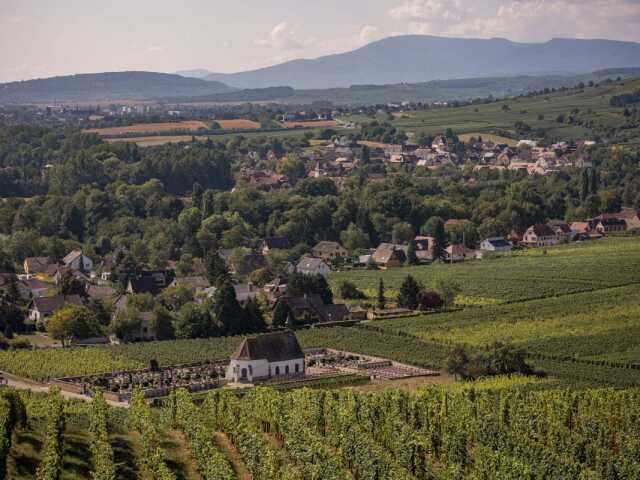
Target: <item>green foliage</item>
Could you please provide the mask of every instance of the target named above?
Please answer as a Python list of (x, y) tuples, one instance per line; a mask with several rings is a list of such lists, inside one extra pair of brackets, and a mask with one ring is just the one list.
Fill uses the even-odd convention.
[(413, 310), (417, 310), (419, 303), (419, 295), (422, 287), (412, 276), (408, 275), (402, 284), (398, 296), (398, 306), (402, 308), (407, 308)]
[(60, 476), (62, 468), (62, 458), (63, 436), (65, 421), (65, 416), (63, 410), (63, 400), (60, 394), (60, 391), (52, 387), (49, 394), (46, 415), (46, 427), (43, 445), (42, 461), (38, 467), (36, 475), (36, 480), (57, 480)]
[(339, 296), (343, 299), (351, 299), (355, 300), (366, 299), (367, 297), (363, 292), (359, 290), (354, 283), (347, 281), (343, 281), (339, 286)]

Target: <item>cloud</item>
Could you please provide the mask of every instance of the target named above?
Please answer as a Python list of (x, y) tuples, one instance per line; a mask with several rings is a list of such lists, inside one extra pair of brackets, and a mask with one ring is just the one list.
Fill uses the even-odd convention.
[(263, 39), (258, 39), (253, 42), (257, 45), (273, 47), (288, 50), (299, 50), (303, 48), (303, 44), (304, 42), (296, 38), (296, 33), (294, 29), (289, 28), (287, 22), (281, 22), (273, 27), (267, 37)]
[(600, 37), (638, 39), (637, 24), (640, 19), (640, 0), (488, 0), (481, 3), (473, 0), (403, 0), (388, 12), (392, 18), (400, 22), (406, 33), (459, 36), (502, 37), (523, 41), (543, 41), (553, 37)]
[(375, 39), (378, 35), (379, 30), (378, 27), (370, 25), (366, 25), (361, 28), (358, 36), (361, 41), (365, 42), (369, 42)]

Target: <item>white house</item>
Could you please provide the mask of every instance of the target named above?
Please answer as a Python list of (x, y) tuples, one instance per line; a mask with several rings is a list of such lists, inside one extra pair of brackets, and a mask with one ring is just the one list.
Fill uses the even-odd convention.
[(499, 253), (508, 252), (512, 250), (512, 244), (503, 238), (501, 237), (492, 237), (481, 241), (480, 246), (480, 250), (488, 252), (492, 252)]
[(94, 269), (94, 265), (92, 260), (90, 258), (83, 254), (82, 250), (75, 249), (63, 258), (63, 262), (66, 267), (76, 271), (90, 272)]
[(229, 381), (236, 383), (241, 382), (247, 382), (251, 383), (257, 380), (264, 380), (274, 378), (281, 378), (300, 377), (304, 376), (305, 370), (304, 354), (294, 333), (290, 331), (285, 331), (265, 334), (245, 339), (232, 356), (227, 370), (226, 377)]
[(300, 273), (309, 275), (318, 274), (322, 275), (326, 277), (330, 272), (330, 268), (322, 259), (313, 257), (303, 257), (299, 262), (296, 267), (296, 271)]

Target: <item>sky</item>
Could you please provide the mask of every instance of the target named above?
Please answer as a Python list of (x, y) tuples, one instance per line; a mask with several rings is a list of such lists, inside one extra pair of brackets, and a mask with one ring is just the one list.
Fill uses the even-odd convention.
[(640, 42), (640, 0), (235, 0), (0, 0), (0, 82), (82, 73), (135, 70), (167, 72), (203, 68), (216, 72), (234, 72), (258, 68), (297, 58), (310, 58), (352, 50), (373, 41), (393, 35), (414, 34), (482, 38), (500, 37), (522, 42), (543, 42), (555, 37), (602, 38)]

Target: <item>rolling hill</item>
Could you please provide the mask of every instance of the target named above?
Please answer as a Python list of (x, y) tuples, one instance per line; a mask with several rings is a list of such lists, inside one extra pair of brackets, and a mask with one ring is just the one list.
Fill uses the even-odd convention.
[(475, 39), (453, 38), (417, 35), (409, 35), (386, 38), (350, 52), (326, 56), (315, 59), (300, 59), (261, 69), (231, 74), (214, 74), (207, 76), (206, 80), (219, 81), (238, 88), (261, 88), (286, 85), (298, 89), (318, 89), (367, 85), (410, 83), (473, 77), (496, 76), (563, 74), (575, 74), (610, 68), (640, 66), (640, 43), (605, 40), (553, 39), (544, 43), (519, 43), (500, 38), (488, 39)]
[(206, 95), (232, 92), (234, 89), (222, 83), (215, 81), (209, 81), (172, 74), (133, 71), (131, 72), (120, 72), (89, 74), (83, 74), (0, 84), (0, 103), (34, 103), (60, 101), (77, 101), (126, 100), (130, 99), (145, 100), (175, 96), (190, 95)]

